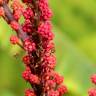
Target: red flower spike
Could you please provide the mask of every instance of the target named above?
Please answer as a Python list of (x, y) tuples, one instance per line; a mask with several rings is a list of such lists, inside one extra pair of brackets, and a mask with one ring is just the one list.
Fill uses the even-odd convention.
[[(51, 9), (50, 9), (48, 4), (48, 0), (12, 0), (12, 3), (9, 4), (9, 0), (5, 0), (4, 4), (2, 4), (3, 0), (0, 0), (1, 9), (0, 12), (0, 16), (4, 15), (3, 16), (4, 20), (9, 24), (10, 23), (11, 28), (16, 31), (17, 35), (21, 41), (22, 45), (19, 44), (19, 41), (17, 37), (15, 36), (11, 36), (10, 41), (13, 44), (17, 44), (21, 46), (24, 50), (26, 52), (26, 56), (23, 57), (22, 60), (25, 64), (25, 66), (26, 70), (22, 73), (22, 76), (26, 82), (27, 81), (32, 87), (32, 88), (25, 91), (25, 96), (62, 96), (67, 92), (67, 88), (66, 87), (62, 85), (63, 81), (63, 77), (54, 71), (56, 64), (56, 58), (54, 54), (54, 44), (52, 40), (54, 39), (54, 35), (52, 32), (52, 25), (50, 19), (51, 21), (52, 14)], [(22, 23), (19, 22), (19, 20), (22, 15), (24, 19), (24, 22)], [(96, 84), (95, 79), (96, 78), (92, 77), (92, 81), (95, 85)], [(23, 8), (23, 3), (25, 3), (24, 6)], [(11, 6), (10, 8), (8, 5), (8, 4)], [(94, 93), (92, 90), (91, 94), (92, 92)], [(4, 11), (3, 9), (4, 7)], [(5, 16), (4, 14), (5, 12)], [(94, 96), (96, 95), (92, 95)]]
[(11, 36), (10, 39), (11, 44), (15, 44), (14, 45), (18, 43), (19, 41), (18, 37), (16, 36)]

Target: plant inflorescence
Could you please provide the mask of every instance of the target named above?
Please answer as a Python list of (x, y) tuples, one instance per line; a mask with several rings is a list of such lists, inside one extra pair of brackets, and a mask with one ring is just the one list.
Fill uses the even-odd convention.
[[(10, 42), (15, 45), (16, 44), (20, 46), (26, 53), (25, 57), (24, 55), (22, 61), (23, 61), (25, 66), (25, 70), (22, 74), (22, 76), (25, 80), (27, 82), (31, 84), (32, 88), (26, 90), (25, 92), (25, 96), (63, 96), (67, 91), (67, 89), (65, 85), (62, 85), (63, 81), (63, 77), (58, 74), (58, 73), (54, 71), (56, 64), (56, 58), (54, 54), (55, 51), (53, 39), (54, 39), (54, 35), (52, 31), (52, 27), (51, 20), (52, 14), (53, 16), (51, 9), (50, 9), (48, 4), (48, 0), (21, 0), (23, 1), (17, 0), (0, 0), (0, 16), (2, 16), (5, 21), (10, 25), (12, 29), (16, 31), (17, 35), (17, 36), (12, 35), (10, 38)], [(20, 22), (20, 18), (23, 17), (24, 19), (23, 23)]]

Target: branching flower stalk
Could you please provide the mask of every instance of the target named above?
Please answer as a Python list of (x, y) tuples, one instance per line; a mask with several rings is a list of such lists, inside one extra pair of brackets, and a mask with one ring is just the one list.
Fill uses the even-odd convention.
[[(26, 53), (25, 57), (24, 55), (23, 57), (23, 61), (26, 69), (25, 70), (22, 74), (22, 76), (27, 82), (31, 84), (32, 88), (25, 91), (25, 96), (63, 96), (67, 91), (67, 89), (65, 85), (62, 85), (63, 81), (63, 77), (54, 71), (56, 64), (56, 58), (54, 54), (55, 50), (53, 41), (54, 35), (51, 30), (52, 28), (51, 21), (52, 14), (51, 10), (48, 5), (48, 0), (21, 0), (23, 1), (17, 0), (11, 0), (9, 4), (9, 0), (0, 0), (0, 16), (2, 16), (6, 22), (10, 25), (12, 29), (16, 31), (17, 35), (18, 36), (11, 36), (10, 38), (10, 42), (13, 44), (18, 44)], [(21, 25), (20, 21), (19, 21), (22, 16), (24, 17), (24, 21)]]

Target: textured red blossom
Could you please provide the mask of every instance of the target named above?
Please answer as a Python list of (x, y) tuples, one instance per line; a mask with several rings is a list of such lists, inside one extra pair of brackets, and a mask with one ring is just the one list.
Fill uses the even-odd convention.
[(59, 93), (60, 96), (61, 96), (66, 93), (68, 92), (66, 91), (68, 91), (66, 86), (62, 85), (61, 86), (60, 85), (58, 89), (57, 89)]
[(51, 81), (50, 79), (46, 81), (44, 87), (44, 91), (46, 91), (44, 92), (49, 91), (55, 88), (56, 87), (56, 83), (52, 80)]
[(23, 11), (23, 6), (20, 2), (19, 0), (13, 0), (13, 2), (12, 7), (14, 11), (19, 10), (19, 11)]
[(11, 26), (14, 30), (18, 30), (19, 28), (19, 26), (17, 22), (16, 21), (12, 21), (10, 24)]
[(51, 26), (52, 27), (50, 22), (46, 21), (45, 23), (41, 23), (39, 27), (38, 28), (38, 32), (43, 38), (47, 38), (48, 40), (52, 40), (54, 36), (54, 35), (51, 30)]
[(16, 36), (11, 36), (10, 38), (10, 42), (13, 44), (17, 44), (19, 41), (18, 37)]
[(48, 96), (59, 96), (59, 92), (57, 91), (52, 90), (50, 91)]
[(65, 79), (57, 73), (55, 73), (54, 76), (54, 80), (58, 85), (62, 83), (63, 83), (63, 79)]
[(39, 5), (41, 12), (41, 18), (45, 19), (46, 20), (50, 19), (52, 16), (52, 12), (48, 5), (47, 0), (39, 0)]
[(22, 27), (24, 32), (28, 33), (32, 33), (33, 31), (32, 25), (29, 19), (26, 19)]
[[(49, 55), (49, 56), (46, 56), (44, 57), (44, 61), (45, 61), (44, 66), (47, 67), (54, 69), (56, 64), (56, 57), (53, 55), (52, 56)], [(47, 63), (45, 64), (45, 63)]]
[(27, 65), (31, 64), (30, 63), (31, 57), (28, 55), (27, 55), (23, 57), (23, 62)]
[(30, 77), (30, 82), (33, 84), (39, 84), (39, 80), (38, 76), (37, 76), (33, 74), (31, 74)]
[(31, 71), (29, 67), (27, 67), (25, 71), (22, 73), (22, 77), (27, 81), (30, 79)]
[(24, 49), (27, 51), (31, 52), (36, 49), (35, 43), (30, 41), (31, 40), (27, 39), (24, 41)]
[(91, 76), (91, 80), (93, 84), (96, 84), (96, 74), (95, 74)]
[(96, 96), (96, 89), (91, 88), (88, 92), (88, 95), (91, 96)]
[(21, 15), (21, 11), (19, 10), (14, 11), (13, 13), (15, 20), (19, 21), (18, 20), (20, 19)]
[(31, 8), (26, 8), (26, 9), (23, 13), (23, 14), (25, 18), (25, 19), (29, 19), (33, 18), (34, 14), (32, 9), (31, 11)]
[(36, 96), (34, 91), (30, 89), (26, 89), (28, 90), (25, 90), (25, 96)]

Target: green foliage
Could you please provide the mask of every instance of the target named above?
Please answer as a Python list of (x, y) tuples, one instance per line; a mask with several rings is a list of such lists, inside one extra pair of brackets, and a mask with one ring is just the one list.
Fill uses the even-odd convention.
[[(50, 4), (54, 12), (53, 22), (54, 26), (53, 25), (53, 30), (55, 34), (55, 40), (57, 60), (57, 65), (56, 70), (60, 73), (65, 76), (65, 81), (64, 83), (68, 86), (69, 92), (66, 96), (87, 96), (87, 90), (93, 85), (90, 83), (90, 79), (89, 79), (91, 74), (96, 73), (96, 11), (95, 13), (96, 7), (96, 1), (94, 0), (60, 0), (62, 1), (54, 0), (50, 0)], [(21, 74), (24, 68), (22, 63), (20, 59), (23, 53), (19, 47), (17, 46), (13, 46), (9, 43), (9, 39), (10, 35), (16, 33), (12, 31), (12, 30), (1, 18), (0, 21), (0, 77), (0, 96), (24, 96), (23, 91), (26, 86), (30, 86), (22, 79)], [(21, 53), (16, 57), (14, 57), (15, 53)]]

